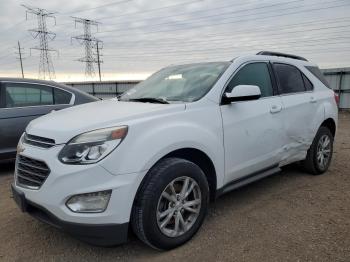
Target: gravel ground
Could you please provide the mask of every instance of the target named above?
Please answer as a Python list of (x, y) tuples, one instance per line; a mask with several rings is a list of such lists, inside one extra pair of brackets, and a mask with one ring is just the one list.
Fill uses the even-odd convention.
[(340, 120), (333, 161), (327, 174), (315, 177), (302, 172), (295, 167), (288, 167), (280, 173), (225, 195), (211, 205), (208, 216), (199, 232), (190, 242), (179, 248), (168, 252), (159, 252), (151, 249), (132, 236), (127, 244), (111, 248), (94, 247), (81, 242), (49, 226), (43, 224), (20, 212), (11, 198), (9, 187), (12, 180), (13, 165), (0, 165), (0, 261), (113, 261), (117, 260), (128, 261), (150, 260), (155, 261), (350, 261), (350, 114), (340, 114)]

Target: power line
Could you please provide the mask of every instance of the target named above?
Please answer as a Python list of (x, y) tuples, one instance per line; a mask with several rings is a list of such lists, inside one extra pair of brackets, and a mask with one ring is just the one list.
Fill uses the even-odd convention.
[[(258, 49), (279, 48), (290, 49), (294, 48), (312, 47), (313, 50), (318, 47), (332, 46), (337, 45), (348, 45), (350, 36), (345, 37), (338, 37), (341, 39), (345, 39), (345, 41), (332, 41), (332, 39), (328, 40), (333, 42), (325, 42), (324, 38), (318, 39), (317, 38), (312, 41), (305, 42), (291, 41), (285, 41), (281, 43), (265, 43), (261, 42), (235, 46), (231, 45), (214, 45), (210, 47), (204, 48), (200, 48), (193, 46), (189, 49), (181, 49), (177, 48), (169, 49), (140, 50), (140, 52), (131, 51), (129, 56), (124, 50), (121, 50), (121, 55), (109, 53), (108, 57), (131, 57), (143, 58), (147, 57), (160, 56), (164, 57), (171, 54), (179, 56), (183, 54), (187, 54), (194, 55), (197, 53), (218, 53), (221, 51), (233, 51), (237, 50), (241, 52), (245, 50), (249, 51), (253, 49)], [(343, 50), (342, 46), (339, 50)]]
[[(152, 17), (137, 19), (133, 19), (133, 23), (149, 21), (150, 20), (156, 20), (158, 21), (165, 18), (169, 19), (170, 18), (172, 19), (176, 17), (180, 17), (186, 15), (191, 15), (199, 13), (202, 13), (210, 11), (211, 12), (217, 10), (226, 9), (227, 11), (227, 8), (232, 7), (236, 8), (242, 6), (250, 6), (253, 4), (251, 3), (247, 3), (241, 4), (233, 3), (235, 4), (223, 5), (225, 6), (214, 7), (209, 9), (205, 9), (192, 11), (186, 11), (178, 13), (172, 15), (156, 16), (153, 15)], [(120, 25), (120, 23), (104, 23), (108, 26)], [(123, 19), (123, 16), (118, 16), (114, 18), (117, 19)], [(142, 11), (141, 12), (137, 12), (136, 14), (141, 13), (139, 14), (144, 14)], [(252, 11), (252, 9), (254, 10), (256, 8), (251, 8)], [(264, 1), (260, 1), (258, 2), (262, 2)], [(136, 13), (132, 14), (135, 15), (135, 14)]]
[(46, 18), (50, 18), (56, 21), (55, 16), (53, 16), (54, 12), (50, 12), (44, 9), (39, 8), (35, 8), (21, 5), (26, 8), (26, 19), (28, 18), (28, 14), (32, 14), (36, 16), (38, 24), (38, 28), (32, 29), (29, 30), (33, 38), (35, 39), (39, 38), (39, 46), (34, 47), (29, 50), (39, 50), (40, 52), (39, 74), (39, 78), (46, 79), (46, 78), (51, 79), (55, 78), (55, 74), (50, 52), (57, 52), (57, 50), (51, 49), (50, 50), (48, 42), (55, 38), (56, 34), (52, 32), (47, 30)]
[[(232, 53), (235, 52), (233, 47), (225, 47), (219, 48), (221, 47), (213, 48), (198, 49), (190, 50), (186, 50), (160, 51), (156, 52), (156, 55), (161, 56), (164, 61), (166, 57), (172, 57), (170, 56), (180, 57), (181, 55), (185, 55), (188, 57), (187, 53), (190, 53), (192, 57), (196, 57), (198, 55), (208, 54), (211, 55), (220, 54), (223, 52), (228, 52)], [(123, 58), (127, 58), (131, 59), (133, 58), (141, 59), (145, 59), (148, 61), (149, 58), (154, 58), (155, 56), (154, 54), (148, 53), (139, 54), (131, 53), (133, 54), (128, 56), (118, 55), (111, 55), (113, 54), (108, 55), (109, 59), (114, 58), (119, 59)], [(306, 49), (306, 51), (312, 51), (316, 50), (315, 47), (320, 47), (320, 46), (315, 40), (316, 43), (307, 45), (301, 43), (301, 45), (294, 45), (290, 47), (287, 45), (284, 47), (279, 46), (278, 49), (282, 49), (285, 48), (289, 49), (298, 50), (306, 46), (313, 49)], [(265, 49), (265, 47), (271, 49), (271, 46), (266, 44), (264, 45), (259, 44), (255, 45), (246, 46), (246, 49), (250, 52), (255, 49), (258, 50)], [(346, 49), (344, 48), (341, 49), (337, 48), (339, 51), (343, 51)], [(238, 51), (242, 53), (242, 48)], [(348, 41), (343, 43), (344, 44), (348, 44)], [(324, 48), (324, 44), (321, 48)], [(274, 50), (277, 48), (272, 48)], [(69, 57), (68, 55), (64, 57)]]
[[(350, 21), (350, 18), (347, 17), (332, 19), (310, 20), (305, 22), (299, 23), (295, 23), (283, 25), (281, 29), (277, 28), (272, 28), (270, 25), (266, 26), (254, 26), (254, 32), (249, 28), (243, 28), (240, 30), (232, 32), (228, 35), (216, 34), (205, 34), (205, 42), (201, 39), (194, 39), (190, 40), (187, 38), (176, 38), (172, 37), (170, 38), (166, 37), (158, 38), (149, 38), (145, 40), (139, 41), (132, 40), (130, 41), (116, 41), (106, 43), (108, 44), (113, 44), (113, 46), (118, 45), (118, 49), (122, 48), (125, 44), (128, 48), (142, 45), (143, 48), (146, 44), (151, 44), (152, 46), (157, 45), (157, 48), (162, 45), (169, 46), (170, 43), (173, 47), (176, 41), (181, 42), (181, 47), (182, 47), (188, 44), (209, 42), (226, 40), (238, 42), (239, 36), (237, 33), (244, 33), (244, 36), (246, 36), (248, 32), (254, 35), (255, 39), (260, 33), (266, 36), (266, 32), (273, 30), (275, 35), (284, 36), (284, 34), (288, 34), (300, 32), (300, 31), (294, 32), (282, 32), (277, 34), (276, 31), (288, 30), (293, 28), (303, 26), (304, 30), (301, 31), (303, 33), (309, 32), (304, 26), (312, 26), (318, 23), (325, 24), (327, 25), (337, 23), (346, 22)], [(344, 30), (338, 32), (331, 32), (331, 34), (337, 33), (341, 33), (341, 35), (344, 35)], [(276, 39), (269, 35), (268, 36), (268, 40)], [(333, 38), (333, 36), (329, 34), (326, 35)], [(341, 26), (339, 23), (336, 27)], [(218, 43), (221, 44), (222, 42)]]
[(9, 30), (14, 28), (23, 23), (27, 20), (25, 19), (24, 19), (19, 22), (13, 25), (12, 25), (5, 29), (0, 31), (0, 32), (4, 33), (3, 32), (9, 31)]
[[(140, 11), (142, 12), (132, 12), (120, 14), (118, 14), (118, 17), (129, 16), (134, 15), (140, 13), (144, 14), (147, 13), (162, 10), (171, 8), (181, 6), (179, 7), (183, 7), (191, 4), (200, 2), (204, 2), (206, 0), (194, 0), (192, 1), (187, 1), (171, 5), (164, 6), (151, 9)], [(112, 18), (115, 18), (115, 15), (111, 16), (108, 16), (97, 18), (97, 20), (104, 20)]]
[[(2, 49), (1, 48), (0, 53), (6, 52), (6, 53), (13, 48), (13, 43), (7, 46), (3, 46), (1, 47)], [(30, 36), (30, 35), (27, 35), (23, 37), (18, 40), (22, 42), (28, 42), (23, 40), (32, 36)], [(30, 41), (33, 41), (33, 39), (30, 39)]]
[(115, 5), (123, 4), (128, 2), (135, 1), (133, 0), (120, 0), (122, 1), (117, 1), (106, 4), (101, 5), (89, 8), (83, 9), (78, 9), (73, 11), (62, 13), (62, 15), (69, 15), (75, 13), (79, 13), (94, 10), (98, 9)]
[[(179, 6), (183, 7), (184, 6), (189, 5), (200, 2), (204, 2), (208, 0), (194, 0), (194, 1), (178, 3), (179, 4), (170, 5), (146, 10), (138, 11), (139, 12), (124, 13), (112, 16), (101, 17), (96, 20), (103, 20), (111, 18), (116, 19), (120, 19), (121, 17), (148, 13), (160, 10), (169, 9)], [(78, 12), (88, 11), (94, 9), (102, 8), (113, 4), (113, 3), (109, 4), (101, 5), (91, 8), (85, 9), (83, 9)], [(65, 26), (71, 24), (72, 23), (62, 23), (64, 24), (60, 24), (56, 25), (59, 27), (61, 26)], [(133, 20), (133, 22), (144, 21), (150, 19), (142, 19), (140, 20)], [(133, 1), (135, 0), (126, 0), (126, 2)], [(235, 6), (239, 6), (241, 5), (236, 3)], [(200, 10), (196, 12), (203, 11), (208, 11), (206, 10)], [(108, 24), (107, 22), (107, 25), (116, 25), (114, 24)], [(120, 1), (120, 3), (124, 3), (124, 1)], [(156, 17), (157, 21), (160, 17)], [(154, 16), (153, 18), (149, 18), (151, 19), (155, 19)], [(117, 4), (118, 2), (114, 3)], [(166, 17), (170, 17), (169, 16), (166, 16)], [(213, 10), (217, 8), (212, 9)], [(170, 16), (171, 17), (173, 17), (174, 16)], [(193, 13), (195, 12), (190, 12)], [(64, 13), (67, 14), (69, 13)]]
[[(288, 35), (298, 33), (304, 33), (302, 34), (313, 32), (323, 31), (331, 29), (335, 29), (348, 28), (350, 25), (336, 25), (338, 26), (325, 27), (321, 27), (309, 29), (296, 30), (292, 31), (276, 33), (272, 33), (265, 37), (259, 37), (259, 35), (253, 34), (252, 35), (255, 39), (249, 41), (250, 43), (256, 41), (260, 42), (265, 40), (269, 41), (270, 44), (272, 40), (280, 40), (284, 35)], [(208, 43), (212, 43), (214, 41), (221, 41), (217, 44), (220, 46), (216, 46), (215, 49), (220, 49), (223, 43), (226, 43), (232, 47), (230, 48), (238, 47), (242, 47), (238, 43), (239, 36), (235, 35), (234, 37), (230, 38), (226, 38), (226, 42), (222, 39), (212, 40), (209, 38), (207, 39)], [(188, 41), (190, 42), (187, 45), (186, 42), (182, 43), (180, 47), (174, 46), (174, 43), (170, 49), (170, 50), (182, 48), (179, 52), (185, 47), (188, 46), (195, 48), (197, 47), (193, 45), (195, 42)], [(157, 46), (158, 47), (150, 47), (150, 51), (154, 50), (154, 51), (158, 53), (169, 50), (169, 48), (167, 50), (161, 49)], [(298, 39), (292, 43), (303, 43), (303, 40)], [(332, 33), (339, 33), (345, 36), (344, 34), (344, 30), (341, 31), (333, 32)], [(197, 43), (201, 43), (202, 47), (205, 43), (204, 41), (198, 40)], [(251, 44), (246, 44), (243, 46), (251, 46)], [(317, 39), (309, 39), (310, 41), (314, 41)], [(125, 49), (125, 47), (121, 47), (118, 49)], [(143, 53), (146, 51), (142, 50), (139, 52)], [(138, 52), (133, 52), (133, 54), (138, 54)], [(235, 47), (233, 43), (237, 43)], [(169, 47), (170, 46), (165, 44), (165, 46)], [(129, 49), (132, 47), (130, 46), (127, 48)], [(143, 47), (144, 50), (148, 48)], [(114, 44), (111, 41), (110, 44)], [(264, 34), (261, 35), (264, 36)]]
[[(197, 20), (200, 20), (204, 18), (208, 18), (220, 16), (221, 19), (225, 19), (223, 15), (229, 14), (231, 15), (237, 13), (248, 12), (256, 10), (275, 7), (283, 5), (287, 5), (300, 2), (302, 2), (305, 0), (295, 0), (293, 1), (276, 3), (274, 4), (259, 6), (254, 8), (250, 8), (242, 9), (232, 11), (227, 11), (227, 8), (234, 6), (234, 7), (247, 5), (246, 4), (242, 5), (232, 4), (221, 7), (211, 8), (210, 11), (225, 9), (225, 11), (226, 12), (209, 15), (201, 16), (195, 18), (187, 19), (189, 21), (193, 22)], [(153, 27), (159, 25), (163, 26), (164, 25), (173, 24), (173, 22), (163, 22), (161, 23), (153, 24), (145, 26), (137, 27), (129, 27), (121, 30), (115, 29), (117, 30), (113, 30), (113, 32), (118, 31), (125, 31), (141, 29), (149, 28), (149, 26)], [(191, 15), (195, 13), (206, 11), (209, 11), (207, 10), (196, 10), (198, 11), (191, 12), (189, 13), (185, 12), (178, 14), (172, 15), (170, 16), (156, 17), (157, 21), (163, 18), (172, 18), (176, 17), (181, 16), (184, 14), (188, 15), (189, 14)], [(144, 22), (151, 19), (141, 19), (137, 20), (133, 20), (134, 24), (136, 22)], [(113, 24), (107, 24), (110, 25), (118, 25), (121, 23), (115, 23)], [(240, 17), (244, 16), (245, 17), (247, 15), (241, 15), (243, 16), (238, 16)], [(182, 21), (186, 21), (186, 19), (182, 19)], [(108, 31), (102, 31), (105, 32), (110, 32)], [(151, 18), (152, 20), (155, 18)], [(296, 7), (291, 7), (294, 8)], [(274, 11), (276, 10), (271, 10)]]
[[(121, 30), (119, 29), (106, 31), (98, 32), (101, 33), (107, 32), (114, 31), (112, 32), (119, 31), (123, 31), (133, 29), (137, 29), (135, 28), (128, 28)], [(264, 8), (271, 7), (271, 5), (267, 6), (264, 6), (256, 8), (246, 9), (245, 11), (252, 11), (258, 9)], [(250, 21), (248, 18), (248, 20), (244, 19), (245, 20), (237, 20), (229, 22), (230, 23), (232, 23)], [(154, 31), (150, 32), (146, 32), (142, 34), (151, 34), (149, 33), (161, 32), (159, 31)], [(126, 36), (130, 37), (130, 34), (124, 35), (126, 34), (122, 35), (118, 35), (117, 37), (121, 37)], [(289, 2), (287, 3), (282, 3), (274, 4), (274, 5), (289, 4), (293, 2)], [(324, 2), (329, 4), (330, 3), (337, 2), (340, 0), (335, 0), (337, 1)], [(217, 14), (212, 17), (214, 17), (219, 16), (221, 19), (222, 14)], [(307, 10), (302, 11), (304, 12), (307, 11), (318, 10), (316, 9), (311, 9)], [(147, 29), (151, 28), (155, 28), (154, 25), (152, 26), (147, 26)], [(170, 32), (174, 30), (164, 30), (166, 31), (160, 31), (162, 32)], [(185, 22), (190, 21), (188, 22), (193, 22), (193, 19), (189, 20), (185, 21)], [(271, 9), (270, 11), (266, 12), (265, 10), (264, 14), (267, 13), (271, 12)], [(284, 15), (292, 14), (293, 13), (288, 13), (286, 14), (281, 14)], [(174, 16), (169, 16), (169, 18), (175, 17), (176, 16), (172, 15)], [(292, 1), (294, 2), (298, 2), (301, 0), (295, 0), (297, 1)], [(287, 8), (290, 9), (295, 9), (295, 7), (291, 7), (293, 8)], [(201, 19), (204, 17), (200, 17), (196, 19)], [(239, 10), (238, 12), (244, 11), (245, 10)], [(252, 14), (248, 14), (251, 15), (256, 15), (256, 13)], [(264, 18), (263, 19), (267, 18), (271, 18), (269, 17), (262, 17)], [(226, 17), (225, 19), (229, 18), (233, 18), (231, 17)], [(187, 29), (192, 29), (193, 27), (191, 28), (184, 28)], [(206, 26), (212, 26), (210, 25), (203, 25)], [(286, 8), (282, 9), (286, 11)], [(248, 15), (244, 15), (245, 18)], [(221, 23), (217, 24), (215, 25), (220, 25)], [(277, 10), (272, 10), (274, 12)], [(111, 36), (109, 36), (113, 38), (115, 37)], [(271, 16), (271, 17), (275, 17), (276, 16)], [(158, 24), (156, 25), (160, 25), (162, 24)], [(234, 17), (237, 18), (237, 16)], [(228, 24), (227, 23), (223, 23), (226, 24)], [(261, 19), (262, 19), (262, 18), (258, 18)], [(138, 20), (141, 21), (143, 20)], [(170, 23), (165, 23), (168, 24)]]
[[(100, 53), (99, 42), (101, 43), (102, 41), (92, 36), (91, 27), (91, 26), (95, 26), (98, 27), (98, 22), (93, 20), (75, 17), (74, 16), (75, 22), (75, 26), (78, 23), (82, 24), (84, 29), (84, 34), (82, 35), (72, 37), (82, 44), (84, 47), (85, 52), (85, 56), (77, 61), (84, 62), (86, 66), (85, 69), (85, 76), (88, 77), (93, 77), (95, 74), (94, 68), (94, 64), (97, 63), (98, 65), (100, 78), (101, 78), (100, 65), (101, 62), (100, 57)], [(97, 54), (95, 55), (94, 51), (93, 51), (96, 46)]]
[[(108, 44), (114, 45), (118, 45), (118, 49), (137, 47), (142, 45), (142, 48), (147, 48), (147, 42), (153, 48), (160, 49), (158, 48), (164, 46), (169, 48), (169, 44), (174, 47), (176, 42), (180, 42), (182, 48), (189, 45), (192, 46), (197, 43), (202, 44), (209, 43), (218, 42), (218, 44), (226, 43), (228, 40), (230, 44), (239, 41), (241, 35), (236, 33), (243, 33), (242, 37), (246, 37), (251, 35), (255, 38), (248, 41), (260, 41), (266, 39), (270, 41), (273, 40), (279, 40), (283, 36), (287, 34), (289, 36), (290, 34), (303, 33), (325, 30), (334, 29), (338, 29), (350, 27), (350, 24), (340, 25), (338, 24), (331, 27), (321, 27), (308, 29), (304, 28), (303, 30), (285, 31), (283, 30), (289, 30), (295, 27), (284, 27), (281, 29), (275, 29), (274, 32), (266, 36), (266, 32), (261, 29), (269, 30), (265, 27), (258, 28), (254, 28), (258, 31), (245, 30), (241, 31), (237, 31), (231, 36), (224, 36), (216, 34), (205, 35), (205, 41), (202, 39), (196, 39), (190, 40), (174, 38), (166, 39), (166, 38), (161, 41), (157, 39), (146, 42), (142, 41), (135, 43), (135, 41), (119, 42), (108, 42)], [(343, 37), (345, 34), (344, 29), (340, 31), (334, 31), (330, 34), (341, 34)], [(312, 37), (308, 37), (308, 39), (304, 39), (302, 40), (315, 39)], [(304, 24), (305, 23), (300, 23), (297, 27)], [(329, 22), (326, 24), (330, 24), (333, 22)], [(155, 43), (156, 41), (156, 47), (154, 47)], [(248, 31), (250, 33), (244, 33)], [(328, 34), (329, 38), (331, 36)]]
[[(188, 30), (192, 29), (199, 28), (211, 27), (221, 25), (233, 24), (238, 22), (242, 22), (251, 21), (251, 17), (247, 19), (242, 19), (225, 22), (212, 23), (208, 25), (197, 25), (189, 27), (183, 28), (165, 29), (163, 30), (143, 32), (142, 34), (145, 35), (157, 33), (171, 32)], [(294, 14), (299, 14), (312, 11), (317, 11), (335, 8), (340, 7), (349, 6), (350, 4), (348, 1), (346, 4), (331, 6), (326, 7), (314, 8), (303, 10), (286, 13), (272, 15), (270, 16), (260, 17), (254, 18), (254, 21), (259, 20), (263, 20), (269, 18), (273, 18)], [(101, 31), (98, 33), (106, 33), (115, 32), (119, 30), (120, 29), (114, 29), (116, 30)], [(128, 36), (131, 34), (119, 34), (117, 37), (119, 38), (124, 36)], [(276, 12), (276, 10), (271, 10), (269, 11), (264, 13)], [(148, 29), (152, 29), (152, 25), (146, 28)], [(237, 16), (232, 16), (234, 17), (228, 17), (231, 18), (237, 18)], [(188, 20), (184, 22), (191, 22), (191, 20)], [(253, 15), (257, 15), (255, 12), (254, 14), (250, 14)], [(246, 18), (247, 15), (242, 16)], [(182, 24), (177, 24), (177, 26), (181, 25)], [(295, 9), (295, 7), (292, 8)], [(336, 1), (331, 1), (334, 2)], [(260, 14), (262, 13), (257, 13)], [(220, 15), (215, 15), (218, 16)]]

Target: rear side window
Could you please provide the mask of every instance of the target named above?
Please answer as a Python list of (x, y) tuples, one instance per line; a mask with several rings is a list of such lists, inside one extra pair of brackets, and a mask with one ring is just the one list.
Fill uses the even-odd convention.
[(57, 88), (54, 88), (54, 98), (55, 104), (69, 104), (71, 100), (72, 94), (70, 93)]
[(328, 82), (324, 76), (323, 74), (318, 67), (314, 66), (306, 66), (304, 67), (308, 70), (317, 78), (327, 87), (330, 88), (330, 86)]
[(270, 76), (267, 64), (259, 62), (261, 63), (255, 63), (247, 64), (236, 73), (228, 85), (226, 92), (231, 92), (235, 86), (240, 85), (255, 85), (259, 87), (261, 92), (261, 97), (267, 97), (273, 95), (273, 90)]
[(53, 95), (52, 88), (50, 87), (32, 84), (18, 83), (7, 83), (4, 85), (5, 103), (5, 108), (21, 107), (32, 106), (49, 105), (53, 105)]
[(290, 65), (284, 64), (274, 63), (273, 66), (279, 83), (280, 93), (283, 94), (293, 93), (304, 92), (305, 90), (304, 81), (302, 75), (302, 73), (295, 67)]

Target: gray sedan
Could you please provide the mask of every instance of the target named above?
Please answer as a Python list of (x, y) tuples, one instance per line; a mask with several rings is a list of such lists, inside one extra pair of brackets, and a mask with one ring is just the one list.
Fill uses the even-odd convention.
[(36, 118), (51, 112), (53, 110), (58, 110), (80, 104), (97, 101), (97, 98), (68, 86), (51, 81), (34, 80), (30, 79), (0, 78), (0, 161), (14, 159), (16, 154), (16, 146), (21, 135), (30, 121)]

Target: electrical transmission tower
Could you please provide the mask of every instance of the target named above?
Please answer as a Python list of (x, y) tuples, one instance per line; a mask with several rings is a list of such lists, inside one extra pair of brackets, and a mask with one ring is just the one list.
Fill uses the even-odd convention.
[(101, 69), (100, 64), (102, 63), (101, 56), (100, 52), (101, 52), (103, 42), (100, 40), (92, 36), (91, 27), (94, 26), (96, 27), (96, 30), (98, 30), (98, 22), (93, 20), (75, 17), (73, 17), (75, 20), (75, 26), (76, 28), (78, 23), (83, 24), (84, 34), (77, 36), (71, 37), (77, 40), (80, 44), (84, 46), (85, 56), (77, 60), (86, 64), (85, 71), (85, 76), (91, 78), (95, 76), (94, 64), (98, 64), (99, 78), (101, 82)]
[(29, 30), (31, 34), (34, 39), (39, 39), (39, 46), (34, 47), (29, 50), (39, 50), (40, 52), (39, 74), (39, 78), (44, 79), (51, 79), (55, 78), (54, 68), (51, 57), (51, 52), (55, 52), (58, 53), (57, 50), (51, 49), (49, 47), (49, 41), (53, 41), (56, 36), (56, 34), (50, 31), (48, 31), (46, 22), (47, 18), (53, 19), (56, 26), (56, 20), (54, 16), (53, 17), (54, 12), (49, 12), (45, 9), (29, 7), (22, 4), (26, 9), (26, 18), (28, 21), (28, 14), (32, 14), (37, 17), (38, 27), (34, 29)]
[(18, 40), (18, 47), (16, 47), (17, 52), (14, 53), (19, 56), (17, 57), (16, 57), (20, 62), (21, 71), (22, 75), (22, 78), (24, 78), (23, 63), (22, 59), (23, 60), (24, 59), (23, 56), (23, 49), (20, 45), (20, 43)]

